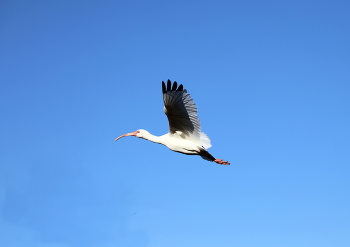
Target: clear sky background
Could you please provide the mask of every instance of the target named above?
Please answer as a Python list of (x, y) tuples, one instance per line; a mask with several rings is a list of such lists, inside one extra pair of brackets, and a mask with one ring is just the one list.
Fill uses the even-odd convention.
[[(0, 79), (1, 83), (0, 98), (1, 119), (0, 138), (0, 245), (8, 247), (24, 246), (29, 247), (215, 247), (350, 246), (350, 1), (192, 1), (16, 1), (0, 1)], [(182, 83), (197, 103), (203, 130), (211, 139), (213, 146), (209, 150), (214, 156), (231, 162), (231, 166), (221, 166), (194, 156), (188, 156), (170, 151), (166, 147), (133, 137), (124, 138), (117, 142), (112, 141), (118, 136), (142, 128), (156, 135), (168, 133), (168, 123), (163, 111), (161, 81), (168, 79)]]

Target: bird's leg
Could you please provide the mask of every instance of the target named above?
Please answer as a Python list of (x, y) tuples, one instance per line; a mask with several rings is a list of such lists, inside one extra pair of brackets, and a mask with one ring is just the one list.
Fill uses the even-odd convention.
[(230, 163), (226, 161), (224, 161), (221, 159), (215, 159), (214, 162), (222, 165), (230, 165)]

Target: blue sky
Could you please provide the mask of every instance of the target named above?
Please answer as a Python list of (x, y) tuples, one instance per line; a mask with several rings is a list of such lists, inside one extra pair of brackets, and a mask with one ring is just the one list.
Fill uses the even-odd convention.
[[(123, 246), (159, 247), (304, 246), (349, 246), (350, 224), (350, 118), (349, 114), (350, 98), (350, 5), (347, 1), (186, 1), (2, 1), (0, 8), (0, 108), (1, 112), (0, 197), (0, 245), (10, 247), (100, 247)], [(232, 166), (221, 166), (194, 156), (188, 156), (172, 152), (163, 146), (132, 137), (113, 142), (117, 136), (143, 128), (156, 135), (164, 135), (169, 129), (162, 107), (161, 80), (175, 80), (184, 85), (197, 104), (203, 130), (211, 139), (213, 147), (209, 150), (215, 157), (230, 161)]]

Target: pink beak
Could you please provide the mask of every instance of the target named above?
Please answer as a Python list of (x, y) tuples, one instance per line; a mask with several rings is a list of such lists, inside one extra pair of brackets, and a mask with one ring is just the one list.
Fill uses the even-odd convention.
[(135, 131), (135, 132), (125, 134), (120, 136), (113, 141), (116, 141), (121, 138), (123, 137), (130, 136), (136, 136), (137, 133), (139, 133), (139, 131)]

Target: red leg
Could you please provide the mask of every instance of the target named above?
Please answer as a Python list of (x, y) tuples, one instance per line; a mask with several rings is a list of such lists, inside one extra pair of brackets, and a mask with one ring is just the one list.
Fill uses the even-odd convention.
[(222, 165), (230, 165), (230, 163), (226, 161), (224, 161), (221, 159), (215, 159), (214, 162), (215, 162)]

